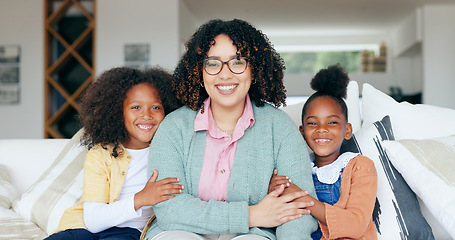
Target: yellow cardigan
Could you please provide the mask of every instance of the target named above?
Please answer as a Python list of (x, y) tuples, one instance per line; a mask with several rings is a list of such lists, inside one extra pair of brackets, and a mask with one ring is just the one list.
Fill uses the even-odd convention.
[(117, 201), (124, 183), (125, 178), (130, 162), (132, 159), (131, 155), (120, 145), (120, 156), (115, 158), (111, 155), (113, 146), (107, 146), (107, 149), (102, 148), (99, 144), (89, 150), (84, 163), (84, 180), (82, 197), (77, 205), (70, 208), (66, 209), (60, 221), (59, 226), (54, 232), (58, 232), (68, 229), (85, 228), (83, 213), (83, 203), (86, 201), (90, 202), (111, 203)]
[(375, 226), (372, 220), (372, 215), (375, 204), (377, 189), (377, 173), (373, 161), (363, 155), (359, 155), (350, 161), (343, 171), (341, 180), (340, 195), (338, 202), (333, 205), (325, 203), (326, 213), (326, 218), (327, 226), (319, 222), (323, 235), (322, 239), (365, 239), (372, 240), (377, 239), (377, 234)]

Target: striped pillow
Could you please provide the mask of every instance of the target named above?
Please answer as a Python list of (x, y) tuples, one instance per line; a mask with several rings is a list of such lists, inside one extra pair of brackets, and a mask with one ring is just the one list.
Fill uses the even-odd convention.
[(82, 195), (83, 181), (83, 167), (87, 150), (79, 144), (80, 138), (83, 133), (82, 129), (77, 132), (59, 154), (48, 170), (17, 200), (13, 203), (13, 207), (16, 213), (17, 213), (26, 220), (35, 223), (48, 234), (52, 232), (57, 228), (64, 211), (68, 208), (76, 204)]
[[(386, 150), (391, 162), (402, 175), (410, 187), (423, 202), (433, 216), (427, 218), (430, 220), (437, 219), (434, 229), (442, 227), (447, 231), (446, 235), (450, 234), (450, 236), (435, 236), (436, 239), (455, 239), (455, 159), (455, 135), (451, 136), (434, 138), (430, 139), (404, 139), (397, 141), (385, 141), (382, 143)], [(441, 234), (445, 231), (437, 230), (435, 234)]]
[(0, 240), (23, 239), (41, 239), (47, 235), (37, 226), (31, 222), (25, 221), (19, 216), (10, 209), (12, 202), (18, 195), (17, 191), (12, 184), (10, 180), (9, 172), (6, 166), (0, 164)]
[(4, 208), (8, 209), (11, 207), (12, 203), (18, 196), (17, 190), (15, 188), (12, 184), (10, 178), (9, 172), (6, 166), (0, 164), (0, 208)]
[(409, 187), (403, 178), (390, 162), (389, 158), (381, 144), (383, 140), (394, 140), (394, 134), (389, 116), (385, 116), (383, 119), (374, 123), (369, 126), (363, 126), (359, 131), (355, 132), (352, 138), (344, 142), (341, 151), (344, 152), (348, 151), (357, 153), (357, 152), (371, 159), (374, 163), (377, 171), (378, 179), (377, 196), (375, 208), (373, 212), (373, 220), (376, 226), (378, 236), (378, 240), (401, 239), (420, 239), (431, 240), (435, 239), (430, 226), (422, 214), (415, 194)]
[(15, 213), (10, 209), (0, 208), (0, 240), (23, 239), (42, 239), (48, 235), (45, 232), (32, 222), (24, 220), (22, 217)]

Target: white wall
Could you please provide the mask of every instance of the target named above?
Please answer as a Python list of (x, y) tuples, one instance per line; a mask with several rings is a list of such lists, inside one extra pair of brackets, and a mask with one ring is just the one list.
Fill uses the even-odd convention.
[(189, 40), (193, 33), (198, 29), (199, 25), (197, 24), (194, 16), (190, 11), (187, 5), (182, 1), (180, 1), (179, 10), (179, 19), (180, 27), (179, 25), (180, 39), (179, 37), (180, 45), (180, 51), (181, 55), (183, 54), (185, 50), (185, 45), (184, 47), (185, 42)]
[[(97, 11), (96, 55), (95, 64), (97, 74), (112, 67), (124, 65), (124, 44), (133, 43), (149, 43), (151, 50), (151, 65), (160, 65), (170, 71), (174, 68), (181, 54), (179, 31), (179, 0), (173, 0), (161, 1), (157, 0), (97, 0)], [(21, 49), (20, 76), (21, 98), (19, 104), (11, 105), (0, 105), (0, 138), (4, 139), (11, 138), (44, 138), (44, 98), (43, 31), (43, 1), (31, 0), (2, 0), (0, 8), (0, 44), (13, 44), (20, 45)]]
[(156, 0), (97, 0), (97, 6), (96, 65), (97, 76), (100, 73), (113, 67), (124, 65), (124, 45), (134, 43), (147, 43), (150, 45), (151, 59), (151, 65), (160, 65), (169, 70), (173, 70), (180, 56), (179, 41), (179, 0), (168, 0), (164, 1)]
[(43, 77), (44, 73), (43, 56), (44, 37), (43, 34), (43, 1), (31, 0), (14, 0), (8, 1), (2, 0), (0, 3), (0, 45), (19, 45), (21, 53), (20, 58), (20, 100), (19, 104), (7, 105), (0, 105), (0, 139), (13, 138), (42, 138), (44, 134), (44, 90)]
[(428, 104), (451, 108), (455, 109), (455, 29), (453, 25), (455, 22), (455, 5), (442, 6), (436, 5), (431, 6), (424, 6), (423, 11), (423, 74), (424, 78), (423, 89), (423, 103)]
[(396, 27), (392, 33), (394, 53), (393, 54), (396, 58), (404, 54), (411, 49), (416, 45), (420, 44), (422, 40), (422, 9), (418, 8), (411, 14), (403, 19), (403, 21)]

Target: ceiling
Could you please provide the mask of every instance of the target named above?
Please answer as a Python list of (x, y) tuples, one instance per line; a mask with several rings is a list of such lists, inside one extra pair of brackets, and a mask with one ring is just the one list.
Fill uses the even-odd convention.
[(248, 21), (269, 35), (298, 35), (338, 33), (338, 34), (373, 33), (383, 33), (391, 30), (407, 16), (421, 6), (429, 4), (455, 4), (455, 0), (223, 0), (183, 0), (195, 18), (198, 25), (214, 18), (228, 19), (239, 18)]

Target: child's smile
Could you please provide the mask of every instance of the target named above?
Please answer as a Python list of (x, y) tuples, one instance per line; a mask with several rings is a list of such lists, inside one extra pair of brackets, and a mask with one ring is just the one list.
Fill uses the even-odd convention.
[(313, 140), (320, 145), (324, 145), (328, 144), (331, 140), (331, 139), (322, 138), (318, 138)]
[(145, 130), (146, 130), (146, 131), (154, 127), (156, 125), (152, 124), (139, 124), (137, 125), (140, 129)]
[(128, 92), (123, 105), (123, 113), (125, 126), (128, 132), (128, 139), (122, 143), (126, 148), (135, 149), (142, 149), (148, 147), (160, 123), (164, 117), (164, 110), (157, 90), (151, 85), (147, 83), (142, 83), (131, 88)]

